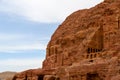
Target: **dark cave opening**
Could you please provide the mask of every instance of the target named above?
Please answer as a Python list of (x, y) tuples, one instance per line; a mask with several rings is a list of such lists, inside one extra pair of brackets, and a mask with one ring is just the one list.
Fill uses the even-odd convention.
[(44, 76), (45, 75), (39, 75), (38, 78), (38, 80), (43, 80)]
[(87, 80), (102, 80), (97, 73), (88, 73), (87, 76)]

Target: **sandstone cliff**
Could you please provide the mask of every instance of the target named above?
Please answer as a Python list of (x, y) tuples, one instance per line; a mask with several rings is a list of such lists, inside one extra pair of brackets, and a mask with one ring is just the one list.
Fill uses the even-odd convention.
[(88, 9), (80, 10), (74, 13), (67, 17), (65, 21), (61, 24), (52, 36), (50, 41), (47, 47), (46, 59), (44, 60), (42, 69), (36, 70), (30, 70), (23, 72), (17, 74), (14, 78), (14, 80), (19, 80), (17, 79), (26, 80), (119, 80), (120, 78), (120, 0), (105, 0), (105, 1), (92, 8)]

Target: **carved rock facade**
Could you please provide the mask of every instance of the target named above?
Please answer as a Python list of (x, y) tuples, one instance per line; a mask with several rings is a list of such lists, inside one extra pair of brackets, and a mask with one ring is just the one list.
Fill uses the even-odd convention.
[(67, 17), (65, 21), (61, 24), (52, 36), (50, 41), (47, 47), (46, 59), (44, 60), (42, 69), (34, 70), (30, 70), (19, 73), (14, 77), (14, 80), (120, 80), (120, 0), (105, 0), (105, 1), (90, 9), (81, 10), (74, 13)]

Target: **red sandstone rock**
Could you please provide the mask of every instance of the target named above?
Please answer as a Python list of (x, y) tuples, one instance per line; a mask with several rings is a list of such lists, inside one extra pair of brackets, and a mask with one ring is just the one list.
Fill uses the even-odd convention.
[(75, 12), (66, 18), (66, 19), (58, 28), (52, 36), (47, 48), (46, 58), (43, 63), (43, 67), (42, 69), (34, 70), (30, 70), (16, 74), (14, 80), (120, 80), (120, 0), (105, 0), (105, 1), (92, 8), (83, 10), (78, 10), (80, 11)]

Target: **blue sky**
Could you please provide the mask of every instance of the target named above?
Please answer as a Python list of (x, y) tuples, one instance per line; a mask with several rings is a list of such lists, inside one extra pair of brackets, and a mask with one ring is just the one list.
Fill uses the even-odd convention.
[[(19, 16), (10, 15), (1, 12), (0, 15), (0, 45), (0, 66), (4, 66), (0, 69), (0, 71), (17, 71), (32, 68), (36, 68), (41, 67), (41, 63), (45, 57), (45, 49), (47, 44), (50, 39), (50, 37), (53, 33), (59, 24), (60, 23), (42, 23), (29, 21), (21, 18), (21, 16), (19, 19)], [(14, 61), (18, 61), (18, 63), (14, 63)], [(33, 60), (33, 62), (30, 61)], [(21, 67), (18, 67), (19, 66)]]
[(21, 71), (34, 68), (39, 68), (42, 66), (42, 62), (45, 58), (46, 51), (45, 53), (46, 46), (51, 37), (51, 36), (57, 28), (64, 20), (65, 18), (73, 12), (80, 9), (89, 8), (103, 1), (103, 0), (59, 0), (58, 1), (54, 0), (42, 0), (44, 1), (36, 0), (0, 0), (0, 68), (0, 72), (5, 71)]

